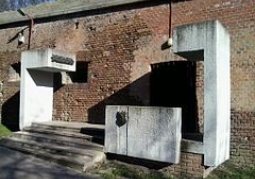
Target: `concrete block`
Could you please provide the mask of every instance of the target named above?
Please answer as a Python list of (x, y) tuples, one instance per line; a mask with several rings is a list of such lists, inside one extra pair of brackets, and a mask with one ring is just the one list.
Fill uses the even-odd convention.
[[(152, 107), (128, 106), (120, 106), (110, 105), (106, 107), (106, 118), (105, 141), (105, 152), (110, 153), (123, 155), (145, 159), (163, 162), (172, 163), (178, 163), (180, 156), (181, 134), (181, 108)], [(123, 118), (125, 118), (124, 122), (118, 122), (120, 112)]]

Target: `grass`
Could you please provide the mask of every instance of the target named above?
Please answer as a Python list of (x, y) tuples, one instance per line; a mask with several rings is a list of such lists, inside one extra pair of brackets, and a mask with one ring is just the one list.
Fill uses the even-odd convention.
[(255, 166), (247, 167), (239, 167), (229, 164), (227, 164), (217, 169), (213, 172), (211, 174), (207, 179), (254, 179), (255, 177)]
[(7, 136), (11, 134), (11, 131), (9, 130), (4, 126), (0, 124), (0, 139)]
[(173, 179), (173, 177), (171, 176), (166, 176), (161, 172), (159, 172), (155, 170), (150, 170), (140, 167), (126, 164), (115, 162), (109, 162), (101, 165), (99, 169), (98, 167), (96, 170), (96, 173), (100, 175), (102, 178), (107, 179), (151, 179)]
[(164, 174), (154, 173), (147, 173), (140, 170), (133, 170), (127, 167), (123, 166), (119, 166), (119, 167), (113, 169), (111, 173), (103, 173), (101, 176), (105, 179), (117, 179), (121, 177), (123, 177), (133, 179), (174, 179), (171, 177), (167, 177), (162, 175)]
[[(136, 166), (128, 165), (120, 163), (112, 162), (102, 164), (99, 168), (96, 169), (96, 173), (100, 175), (102, 178), (107, 179), (178, 179), (171, 176), (168, 176), (162, 172), (154, 170), (142, 169)], [(233, 165), (229, 164), (225, 164), (212, 172), (206, 179), (255, 179), (255, 166), (247, 167), (237, 167)]]

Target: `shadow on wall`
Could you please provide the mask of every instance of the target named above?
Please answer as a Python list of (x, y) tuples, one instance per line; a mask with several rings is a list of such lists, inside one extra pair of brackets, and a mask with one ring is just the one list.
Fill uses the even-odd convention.
[(182, 107), (182, 131), (188, 139), (191, 136), (186, 136), (186, 134), (193, 133), (199, 133), (198, 107), (198, 103), (196, 93), (196, 67), (195, 63), (179, 62), (172, 62), (176, 64), (169, 63), (171, 64), (165, 63), (161, 66), (155, 70), (152, 70), (152, 72), (145, 75), (106, 98), (100, 102), (96, 105), (88, 109), (88, 122), (93, 123), (105, 123), (105, 109), (106, 105), (130, 105), (145, 106), (151, 105), (151, 106), (174, 107)]
[(196, 62), (186, 61), (171, 61), (169, 62), (158, 63), (152, 65), (152, 70), (150, 84), (151, 84), (150, 89), (150, 101), (151, 101), (150, 105), (154, 106), (175, 107), (182, 107), (182, 133), (199, 133), (199, 128), (198, 109), (198, 105), (196, 91)]
[(2, 115), (1, 113), (2, 124), (10, 130), (14, 132), (19, 130), (19, 112), (20, 96), (20, 92), (18, 92), (16, 93), (6, 101), (3, 103), (2, 108)]
[(148, 83), (149, 85), (150, 74), (148, 73), (137, 80), (121, 89), (108, 97), (101, 101), (96, 105), (88, 109), (88, 121), (91, 123), (105, 123), (105, 106), (108, 105), (135, 105), (142, 106), (147, 105), (138, 97), (141, 96), (136, 94), (143, 94), (148, 93), (149, 88), (142, 88), (147, 86)]

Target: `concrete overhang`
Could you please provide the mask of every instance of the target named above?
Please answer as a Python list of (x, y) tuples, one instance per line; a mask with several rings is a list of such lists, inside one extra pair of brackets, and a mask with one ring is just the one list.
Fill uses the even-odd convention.
[(54, 49), (44, 49), (42, 50), (34, 50), (24, 51), (22, 54), (22, 68), (24, 65), (26, 69), (31, 69), (43, 71), (52, 72), (59, 72), (63, 71), (74, 72), (76, 68), (76, 58), (75, 54), (71, 54), (61, 51)]

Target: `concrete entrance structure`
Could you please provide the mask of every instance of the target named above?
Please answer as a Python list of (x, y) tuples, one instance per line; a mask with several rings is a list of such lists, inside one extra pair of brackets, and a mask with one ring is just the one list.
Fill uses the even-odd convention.
[(47, 122), (52, 120), (53, 94), (53, 72), (70, 71), (75, 71), (76, 65), (76, 59), (75, 55), (60, 51), (51, 49), (46, 49), (44, 50), (36, 50), (26, 51), (22, 52), (21, 57), (21, 71), (20, 94), (20, 119), (19, 124), (20, 130), (31, 125), (32, 122)]
[(228, 33), (219, 21), (209, 21), (206, 22), (181, 26), (174, 29), (173, 44), (173, 51), (178, 54), (189, 60), (204, 60), (204, 142), (204, 165), (209, 166), (217, 166), (228, 159), (230, 154), (230, 38)]

